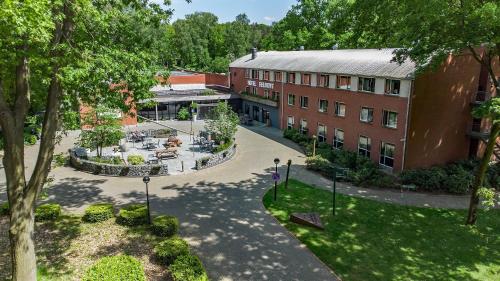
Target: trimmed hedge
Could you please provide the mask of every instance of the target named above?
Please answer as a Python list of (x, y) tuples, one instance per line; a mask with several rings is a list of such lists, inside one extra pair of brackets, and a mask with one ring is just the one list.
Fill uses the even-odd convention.
[(193, 255), (184, 255), (177, 258), (173, 264), (169, 268), (171, 273), (174, 281), (208, 281), (208, 277), (202, 263), (198, 257)]
[(170, 265), (180, 256), (189, 254), (189, 247), (186, 241), (181, 238), (177, 237), (173, 237), (162, 241), (155, 246), (154, 251), (157, 260), (166, 265)]
[(38, 206), (35, 211), (35, 220), (38, 221), (43, 221), (54, 220), (58, 218), (60, 216), (61, 212), (61, 208), (59, 204), (45, 204)]
[(127, 163), (128, 161), (129, 165), (143, 165), (145, 162), (144, 157), (141, 155), (129, 155), (127, 158)]
[(177, 234), (179, 227), (179, 222), (177, 218), (173, 216), (169, 216), (165, 215), (164, 216), (160, 216), (156, 217), (153, 219), (151, 229), (154, 234), (158, 236), (167, 237), (173, 236), (173, 235)]
[(135, 258), (127, 255), (117, 255), (119, 256), (107, 257), (102, 258), (93, 264), (86, 272), (81, 281), (125, 281), (123, 280), (132, 281), (146, 281), (146, 278), (142, 264)]
[(0, 216), (9, 215), (10, 213), (9, 203), (7, 202), (3, 202), (5, 203), (0, 204)]
[(105, 221), (113, 217), (114, 216), (113, 209), (113, 205), (108, 203), (102, 203), (98, 204), (93, 204), (86, 208), (85, 213), (82, 219), (87, 222), (93, 223), (98, 222)]
[(145, 224), (147, 223), (147, 206), (144, 204), (133, 204), (120, 209), (119, 213), (117, 217), (117, 223), (128, 226), (133, 226)]

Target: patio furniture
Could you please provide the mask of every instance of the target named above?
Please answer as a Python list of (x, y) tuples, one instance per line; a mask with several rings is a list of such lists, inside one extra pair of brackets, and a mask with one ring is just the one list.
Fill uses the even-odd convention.
[(177, 158), (178, 156), (177, 150), (167, 149), (163, 149), (161, 150), (157, 150), (156, 153), (156, 157), (159, 159), (170, 159)]
[(168, 142), (170, 147), (171, 146), (173, 145), (170, 145), (170, 143), (172, 143), (176, 145), (174, 146), (179, 146), (179, 147), (181, 146), (183, 142), (178, 138), (174, 136), (172, 136), (167, 139), (167, 144)]
[(152, 150), (158, 148), (159, 144), (159, 142), (160, 141), (156, 142), (152, 139), (148, 138), (150, 139), (146, 139), (145, 143), (143, 144), (143, 148), (148, 150)]
[(153, 154), (149, 154), (147, 159), (147, 163), (150, 164), (159, 164), (159, 158), (157, 157)]

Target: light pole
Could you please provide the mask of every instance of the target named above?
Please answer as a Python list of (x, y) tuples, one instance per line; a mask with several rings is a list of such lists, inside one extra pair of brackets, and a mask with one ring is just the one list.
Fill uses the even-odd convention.
[[(274, 160), (275, 166), (275, 172), (277, 178), (278, 175), (278, 170), (277, 165), (279, 164), (280, 160), (279, 158), (275, 158)], [(277, 181), (279, 180), (275, 179), (274, 194), (274, 201), (276, 201), (277, 197)]]
[(313, 140), (313, 152), (312, 156), (315, 157), (316, 149), (316, 142), (317, 138), (316, 135), (314, 135), (312, 136)]
[(150, 183), (150, 178), (148, 176), (144, 176), (146, 177), (143, 177), (143, 182), (145, 183), (146, 187), (146, 196), (147, 204), (148, 220), (148, 224), (151, 224), (150, 206), (149, 200), (148, 185), (149, 181)]
[(334, 168), (333, 173), (333, 216), (335, 216), (336, 202), (336, 188), (337, 172), (337, 168)]

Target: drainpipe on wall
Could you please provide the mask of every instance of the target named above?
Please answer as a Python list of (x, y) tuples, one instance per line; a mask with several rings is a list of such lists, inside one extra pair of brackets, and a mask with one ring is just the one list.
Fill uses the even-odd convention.
[(281, 110), (280, 119), (281, 117), (280, 123), (281, 125), (279, 129), (281, 129), (285, 128), (284, 119), (285, 121), (284, 114), (284, 95), (285, 97), (284, 88), (283, 77), (283, 73), (282, 71), (281, 88), (281, 93), (280, 102)]
[(414, 92), (414, 80), (413, 80), (409, 83), (411, 83), (410, 90), (408, 97), (406, 115), (405, 133), (404, 137), (403, 150), (402, 160), (401, 171), (403, 171), (405, 166), (406, 155), (407, 151), (407, 146), (409, 131), (409, 126), (411, 115), (410, 106), (411, 108), (411, 99), (412, 95)]

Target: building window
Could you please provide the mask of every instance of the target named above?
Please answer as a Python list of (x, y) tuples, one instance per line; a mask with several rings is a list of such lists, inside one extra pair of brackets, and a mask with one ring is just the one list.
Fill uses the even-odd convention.
[(269, 81), (270, 79), (270, 72), (268, 71), (264, 71), (264, 80)]
[(311, 85), (311, 74), (303, 74), (302, 77), (302, 84), (305, 85)]
[(255, 87), (252, 88), (252, 93), (253, 95), (257, 95), (257, 88)]
[(325, 143), (326, 141), (327, 131), (326, 126), (322, 125), (323, 124), (318, 124), (317, 137), (318, 143)]
[(251, 69), (245, 69), (245, 78), (250, 78), (251, 76)]
[(252, 79), (258, 79), (259, 77), (259, 71), (254, 69), (252, 71)]
[(387, 79), (386, 82), (385, 89), (385, 93), (389, 95), (399, 95), (400, 93), (400, 89), (401, 81), (399, 80), (393, 80)]
[(301, 119), (300, 124), (300, 132), (305, 135), (307, 135), (308, 130), (307, 125), (307, 120), (305, 119)]
[(334, 130), (334, 132), (333, 147), (337, 149), (341, 149), (343, 148), (344, 140), (344, 132), (342, 129), (338, 129), (338, 128)]
[(360, 136), (359, 138), (358, 147), (358, 154), (362, 156), (364, 156), (370, 158), (371, 143), (371, 139), (367, 137), (364, 136)]
[(268, 99), (269, 97), (269, 90), (265, 89), (264, 92), (264, 98)]
[(393, 168), (394, 164), (394, 154), (395, 146), (392, 144), (390, 144), (382, 142), (381, 144), (380, 159), (380, 164), (387, 167)]
[(248, 94), (250, 94), (250, 88), (248, 85), (245, 89), (245, 93)]
[(319, 102), (318, 110), (319, 112), (323, 112), (323, 113), (327, 112), (328, 108), (328, 102), (329, 101), (325, 100), (320, 99)]
[(346, 105), (343, 103), (339, 102), (335, 102), (335, 115), (341, 117), (345, 117), (346, 109)]
[(279, 97), (280, 93), (278, 92), (274, 92), (273, 90), (272, 95), (272, 100), (278, 101), (279, 99)]
[(375, 92), (375, 78), (369, 78), (359, 77), (358, 91), (369, 92)]
[(360, 121), (363, 122), (369, 123), (373, 122), (373, 108), (363, 107), (362, 106), (360, 113)]
[(294, 117), (292, 116), (288, 116), (287, 121), (287, 128), (289, 129), (293, 129), (294, 125)]
[(290, 93), (288, 95), (288, 105), (292, 106), (295, 105), (295, 95), (294, 95)]
[(282, 81), (282, 73), (280, 72), (275, 72), (274, 77), (275, 75), (275, 81), (280, 82)]
[(397, 128), (397, 115), (399, 115), (395, 112), (384, 110), (383, 113), (383, 125), (384, 127), (393, 128)]
[(288, 73), (288, 83), (294, 84), (295, 82), (295, 76), (296, 74), (292, 72), (293, 73)]
[(321, 87), (325, 87), (325, 88), (329, 87), (329, 75), (320, 75), (320, 81), (319, 86)]
[(349, 76), (337, 76), (337, 83), (336, 88), (339, 89), (344, 89), (348, 90), (351, 89), (351, 77)]
[(308, 97), (306, 96), (301, 96), (300, 99), (300, 104), (301, 108), (308, 108)]

